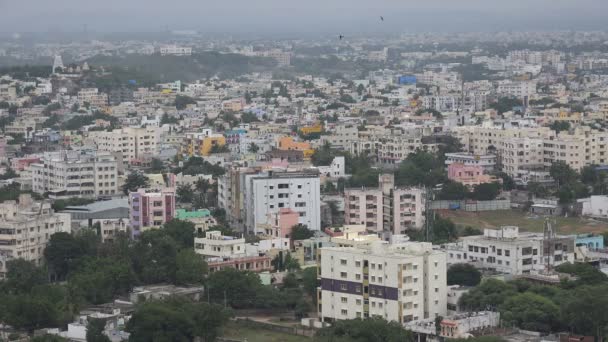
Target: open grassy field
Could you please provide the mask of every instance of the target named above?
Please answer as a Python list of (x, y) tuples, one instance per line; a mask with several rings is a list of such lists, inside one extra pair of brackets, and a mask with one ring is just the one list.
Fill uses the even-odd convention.
[(224, 333), (222, 337), (244, 341), (245, 339), (249, 342), (311, 342), (312, 339), (304, 336), (298, 336), (262, 329), (253, 328), (244, 326), (232, 321), (230, 321), (224, 329)]
[[(495, 228), (508, 225), (520, 227), (521, 231), (538, 232), (542, 232), (543, 226), (544, 218), (539, 216), (532, 216), (519, 210), (506, 210), (477, 212), (442, 210), (437, 212), (444, 218), (448, 218), (458, 225), (465, 226), (469, 226), (480, 229), (487, 228)], [(557, 230), (559, 234), (601, 233), (608, 231), (608, 223), (599, 221), (575, 217), (557, 217)]]

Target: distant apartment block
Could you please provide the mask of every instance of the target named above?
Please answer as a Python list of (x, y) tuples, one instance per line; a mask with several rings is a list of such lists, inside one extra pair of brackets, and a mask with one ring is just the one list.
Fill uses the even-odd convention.
[(126, 128), (116, 129), (110, 132), (103, 131), (93, 132), (89, 132), (89, 138), (93, 140), (99, 150), (120, 154), (124, 162), (129, 163), (138, 163), (158, 155), (160, 146), (160, 129), (157, 127), (124, 127)]
[(44, 250), (51, 236), (56, 233), (61, 232), (71, 233), (71, 219), (70, 214), (54, 213), (49, 202), (34, 202), (30, 195), (21, 195), (18, 201), (6, 201), (0, 204), (0, 279), (4, 279), (7, 271), (6, 264), (9, 260), (20, 259), (34, 262), (38, 266), (43, 265)]
[(361, 188), (355, 188), (345, 189), (344, 197), (345, 203), (345, 220), (347, 225), (364, 224), (368, 231), (381, 232), (389, 232), (393, 234), (402, 234), (412, 229), (421, 229), (425, 221), (424, 217), (426, 196), (424, 189), (418, 188), (396, 188), (393, 174), (380, 174), (380, 187), (375, 189)]
[(318, 292), (318, 314), (321, 321), (328, 322), (360, 318), (379, 317), (402, 324), (413, 321), (444, 316), (447, 311), (447, 301), (446, 256), (444, 252), (433, 250), (431, 243), (415, 243), (409, 242), (393, 245), (377, 242), (356, 248), (352, 247), (335, 247), (321, 248), (319, 256), (319, 275), (321, 285)]
[(185, 47), (174, 45), (168, 45), (166, 46), (162, 46), (159, 51), (162, 57), (163, 56), (188, 56), (192, 55), (192, 48), (190, 47)]
[(76, 197), (89, 197), (115, 195), (119, 193), (118, 182), (118, 165), (115, 157), (108, 153), (92, 151), (62, 151), (44, 153), (39, 162), (30, 165), (32, 176), (32, 190), (38, 194), (51, 193), (58, 195)]
[(171, 188), (166, 188), (162, 189), (139, 189), (138, 191), (129, 193), (130, 219), (130, 224), (132, 231), (132, 236), (136, 237), (142, 232), (149, 229), (160, 228), (163, 224), (172, 220), (176, 216), (175, 199), (175, 189)]

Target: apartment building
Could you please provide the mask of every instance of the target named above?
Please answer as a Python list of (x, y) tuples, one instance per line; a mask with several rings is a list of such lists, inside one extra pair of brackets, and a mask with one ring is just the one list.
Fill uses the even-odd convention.
[(220, 147), (226, 145), (226, 139), (224, 135), (220, 134), (214, 134), (209, 130), (202, 133), (198, 133), (186, 134), (185, 138), (183, 139), (181, 147), (181, 153), (185, 155), (192, 156), (209, 156), (211, 153), (214, 147)]
[(299, 217), (298, 223), (305, 225), (310, 229), (316, 231), (321, 230), (320, 215), (320, 178), (317, 170), (305, 170), (298, 172), (280, 172), (272, 171), (249, 174), (244, 174), (244, 180), (241, 184), (244, 204), (241, 208), (245, 213), (240, 216), (245, 218), (245, 225), (248, 232), (263, 233), (271, 221), (271, 216), (284, 208), (288, 208), (298, 213)]
[(506, 226), (498, 229), (485, 229), (483, 235), (462, 237), (459, 242), (444, 245), (448, 258), (448, 265), (459, 263), (470, 263), (479, 268), (486, 269), (508, 274), (518, 275), (542, 271), (559, 265), (563, 263), (574, 261), (574, 236), (558, 236), (550, 231), (543, 233), (520, 233), (518, 227)]
[(176, 56), (188, 56), (192, 55), (192, 48), (190, 47), (185, 47), (174, 45), (169, 45), (165, 46), (161, 46), (159, 51), (162, 57), (163, 56), (169, 56), (167, 55)]
[(82, 88), (77, 94), (77, 100), (80, 106), (85, 106), (88, 104), (93, 107), (103, 107), (108, 106), (109, 102), (108, 99), (108, 95), (104, 93), (100, 93), (97, 88)]
[(37, 265), (42, 265), (45, 247), (53, 234), (60, 232), (71, 232), (71, 219), (70, 214), (54, 213), (49, 202), (34, 202), (30, 195), (21, 195), (18, 201), (5, 201), (0, 204), (0, 279), (4, 279), (7, 271), (6, 263), (11, 260), (19, 258), (33, 262)]
[(448, 179), (462, 184), (471, 188), (477, 185), (487, 183), (499, 182), (499, 179), (497, 177), (484, 173), (484, 172), (481, 166), (471, 165), (466, 165), (459, 163), (453, 163), (448, 166)]
[(497, 83), (496, 93), (500, 96), (510, 96), (519, 98), (528, 97), (536, 94), (536, 81), (518, 81), (504, 80)]
[(416, 243), (410, 242), (392, 245), (380, 242), (376, 242), (367, 246), (353, 247), (333, 247), (321, 248), (318, 261), (321, 286), (318, 290), (318, 309), (319, 319), (324, 322), (347, 319), (378, 317), (403, 324), (409, 322), (446, 315), (447, 309), (447, 284), (446, 253), (433, 249), (431, 243)]
[(164, 188), (162, 189), (139, 189), (138, 191), (129, 193), (130, 223), (133, 237), (137, 237), (143, 231), (155, 228), (160, 228), (163, 224), (172, 220), (176, 216), (175, 199), (175, 188)]
[(114, 156), (108, 153), (85, 150), (79, 151), (45, 152), (39, 162), (29, 165), (32, 173), (32, 190), (37, 193), (42, 194), (49, 192), (72, 197), (89, 197), (115, 195), (119, 193), (117, 160)]
[(333, 148), (343, 150), (349, 150), (352, 143), (358, 140), (359, 136), (359, 132), (356, 125), (338, 125), (330, 130), (330, 134), (320, 136), (321, 146), (327, 143)]
[(459, 163), (468, 166), (477, 166), (481, 167), (484, 172), (488, 172), (493, 171), (496, 164), (496, 155), (491, 154), (481, 155), (477, 155), (470, 153), (464, 153), (460, 152), (458, 153), (446, 153), (445, 156), (446, 159), (445, 164), (448, 166), (455, 163)]
[(199, 254), (206, 258), (225, 258), (242, 257), (246, 256), (246, 243), (244, 238), (237, 238), (230, 236), (225, 236), (219, 231), (206, 231), (203, 238), (196, 237), (194, 240), (195, 253)]
[(124, 162), (131, 163), (135, 163), (158, 155), (160, 146), (160, 128), (150, 126), (148, 127), (127, 127), (114, 130), (110, 132), (101, 131), (89, 133), (89, 138), (93, 140), (99, 151), (104, 151), (121, 154)]
[(426, 193), (424, 189), (418, 188), (395, 188), (394, 174), (380, 174), (380, 186), (376, 189), (358, 188), (345, 189), (344, 197), (345, 203), (345, 224), (363, 224), (369, 231), (380, 232), (389, 232), (393, 234), (402, 234), (412, 229), (421, 229), (425, 221), (424, 215), (425, 211)]

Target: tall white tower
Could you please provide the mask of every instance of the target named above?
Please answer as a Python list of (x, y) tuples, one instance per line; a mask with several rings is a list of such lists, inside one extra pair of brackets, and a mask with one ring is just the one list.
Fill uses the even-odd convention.
[(59, 55), (55, 55), (54, 59), (52, 72), (53, 74), (55, 73), (57, 68), (59, 68), (63, 69), (64, 67), (63, 60), (62, 62), (62, 57)]

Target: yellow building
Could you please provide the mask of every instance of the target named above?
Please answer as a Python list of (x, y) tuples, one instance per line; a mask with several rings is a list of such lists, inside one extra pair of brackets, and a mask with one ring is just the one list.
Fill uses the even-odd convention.
[(208, 136), (200, 135), (193, 135), (187, 136), (184, 140), (184, 144), (182, 145), (181, 152), (190, 156), (209, 156), (213, 147), (216, 146), (224, 146), (226, 143), (225, 136), (217, 134)]
[(305, 135), (307, 135), (317, 133), (322, 133), (323, 131), (323, 126), (319, 123), (314, 124), (316, 125), (309, 126), (305, 126), (301, 128), (300, 127), (300, 132)]
[(310, 159), (313, 154), (314, 154), (314, 150), (308, 142), (297, 142), (291, 137), (283, 137), (279, 139), (278, 146), (279, 150), (293, 150), (302, 151), (304, 159)]

